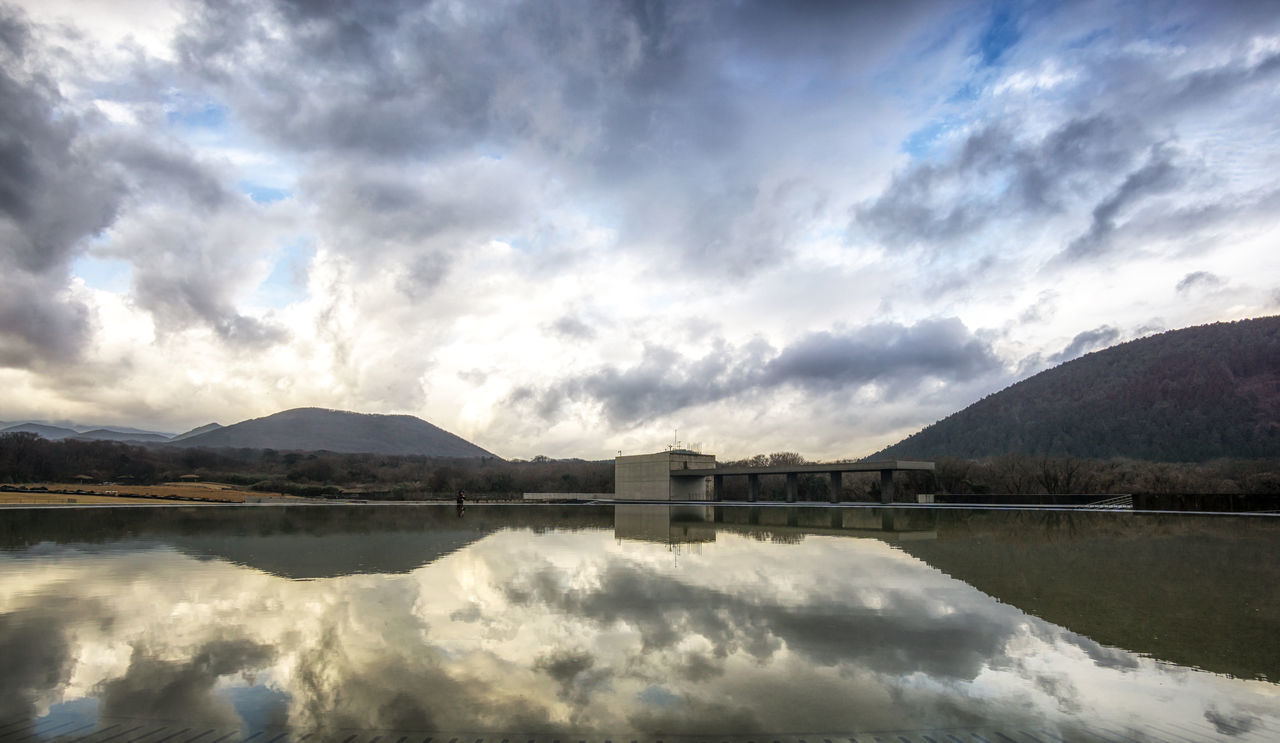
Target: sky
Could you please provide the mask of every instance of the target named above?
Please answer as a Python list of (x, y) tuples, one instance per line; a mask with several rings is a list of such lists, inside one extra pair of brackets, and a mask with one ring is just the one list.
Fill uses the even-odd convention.
[(135, 426), (173, 432), (306, 406), (416, 415), (500, 455), (600, 458), (659, 450), (677, 440), (727, 459), (780, 450), (829, 459), (865, 456), (1020, 379), (1090, 351), (1167, 329), (1280, 313), (1280, 6), (1262, 2), (522, 2), (37, 1), (0, 5), (0, 389), (0, 418)]

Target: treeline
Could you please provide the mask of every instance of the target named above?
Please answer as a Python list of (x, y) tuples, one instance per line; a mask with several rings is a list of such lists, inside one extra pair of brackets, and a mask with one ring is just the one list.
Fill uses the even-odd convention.
[(362, 453), (308, 452), (282, 452), (271, 449), (221, 449), (149, 447), (106, 441), (61, 440), (51, 441), (30, 433), (0, 434), (0, 483), (69, 482), (81, 477), (97, 482), (148, 484), (175, 481), (186, 475), (196, 475), (202, 480), (230, 483), (262, 491), (306, 495), (323, 495), (355, 490), (376, 498), (407, 499), (450, 496), (457, 491), (510, 495), (525, 492), (562, 492), (613, 493), (613, 461), (553, 460), (542, 456), (526, 462), (486, 458), (443, 458)]
[(1202, 493), (1221, 494), (1280, 494), (1280, 459), (1219, 459), (1206, 462), (1178, 463), (1144, 461), (1124, 458), (1088, 459), (1060, 456), (1004, 455), (977, 460), (946, 458), (936, 460), (933, 476), (938, 492), (954, 494), (1103, 494), (1144, 493), (1161, 495)]
[[(230, 483), (262, 491), (316, 496), (343, 492), (381, 499), (415, 499), (450, 496), (460, 489), (476, 495), (508, 496), (525, 492), (614, 493), (613, 461), (557, 460), (539, 456), (530, 461), (506, 461), (495, 458), (462, 459), (323, 452), (282, 452), (270, 449), (185, 449), (141, 446), (110, 441), (48, 440), (29, 433), (0, 434), (0, 483), (69, 482), (81, 477), (96, 482), (147, 484), (175, 481), (193, 473), (203, 480)], [(1061, 456), (1005, 455), (978, 459), (939, 458), (934, 472), (903, 472), (896, 476), (898, 494), (933, 493), (961, 494), (1280, 493), (1280, 459), (1219, 459), (1207, 462), (1175, 463), (1122, 459), (1087, 459)], [(842, 500), (877, 500), (880, 487), (878, 473), (844, 475)], [(796, 452), (777, 452), (722, 463), (726, 465), (768, 466), (810, 463)], [(799, 500), (828, 500), (829, 478), (824, 474), (807, 474), (799, 477)], [(762, 498), (773, 500), (785, 499), (785, 476), (761, 477)], [(746, 499), (745, 477), (728, 477), (724, 482), (729, 499)]]

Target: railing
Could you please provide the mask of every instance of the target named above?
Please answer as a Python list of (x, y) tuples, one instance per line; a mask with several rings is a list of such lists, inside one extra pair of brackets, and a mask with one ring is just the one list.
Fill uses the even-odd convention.
[(1094, 508), (1125, 510), (1132, 510), (1134, 506), (1132, 494), (1125, 494), (1097, 501), (1087, 504), (1087, 507)]

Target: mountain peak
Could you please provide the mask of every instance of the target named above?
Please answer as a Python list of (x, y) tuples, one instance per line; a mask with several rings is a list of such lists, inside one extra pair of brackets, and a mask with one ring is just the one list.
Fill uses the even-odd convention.
[(308, 451), (323, 450), (351, 453), (372, 453), (445, 457), (496, 457), (491, 453), (422, 419), (413, 416), (362, 413), (313, 407), (300, 407), (206, 431), (196, 429), (175, 439), (174, 444), (181, 446), (255, 448)]

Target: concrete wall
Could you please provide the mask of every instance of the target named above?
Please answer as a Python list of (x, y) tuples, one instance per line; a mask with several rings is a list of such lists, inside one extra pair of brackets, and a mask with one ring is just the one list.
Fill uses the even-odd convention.
[(677, 450), (644, 455), (620, 456), (615, 459), (615, 498), (630, 500), (710, 500), (712, 496), (711, 489), (711, 478), (670, 478), (670, 471), (677, 469), (694, 469), (711, 468), (715, 466), (715, 456)]

